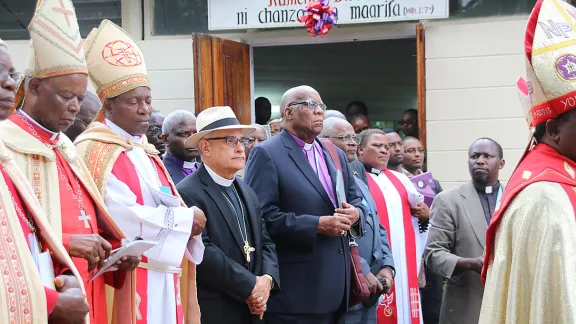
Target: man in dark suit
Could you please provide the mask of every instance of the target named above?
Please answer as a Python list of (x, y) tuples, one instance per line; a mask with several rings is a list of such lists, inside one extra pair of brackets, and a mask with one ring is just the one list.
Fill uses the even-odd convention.
[(262, 323), (267, 302), (271, 292), (278, 292), (280, 283), (278, 263), (275, 246), (268, 235), (256, 194), (247, 184), (235, 177), (235, 173), (246, 165), (244, 148), (248, 141), (245, 136), (254, 130), (254, 127), (240, 125), (230, 107), (213, 107), (200, 113), (197, 121), (199, 132), (186, 140), (186, 146), (199, 147), (204, 162), (195, 173), (181, 181), (177, 187), (180, 194), (187, 205), (199, 206), (206, 213), (208, 221), (202, 235), (205, 248), (204, 258), (201, 264), (197, 266), (197, 284), (202, 323), (214, 324), (221, 323)]
[(163, 162), (174, 183), (177, 184), (183, 179), (197, 170), (199, 165), (199, 153), (197, 148), (189, 147), (185, 145), (185, 140), (196, 133), (196, 118), (193, 113), (185, 110), (177, 110), (167, 115), (162, 126), (162, 140), (166, 148), (166, 153), (163, 158)]
[[(269, 233), (276, 245), (281, 269), (282, 293), (270, 299), (266, 322), (271, 324), (282, 323), (317, 324), (340, 323), (347, 309), (350, 290), (350, 259), (348, 233), (358, 237), (362, 231), (365, 209), (361, 201), (361, 195), (346, 160), (346, 155), (338, 149), (342, 170), (342, 179), (337, 180), (338, 171), (327, 150), (316, 138), (322, 130), (325, 106), (317, 91), (308, 86), (301, 86), (287, 91), (281, 99), (281, 110), (284, 130), (278, 135), (253, 148), (247, 166), (245, 179), (258, 196)], [(335, 191), (340, 183), (343, 190)]]

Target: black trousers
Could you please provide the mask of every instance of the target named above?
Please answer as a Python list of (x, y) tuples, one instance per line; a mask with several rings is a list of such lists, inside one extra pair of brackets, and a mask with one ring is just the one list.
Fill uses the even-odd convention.
[(343, 324), (345, 318), (343, 313), (337, 312), (338, 313), (318, 314), (289, 314), (269, 313), (265, 313), (264, 319), (266, 324)]
[(422, 306), (423, 324), (438, 324), (443, 295), (443, 288), (444, 278), (431, 272), (427, 267), (425, 267), (426, 287), (421, 289), (420, 290), (422, 302)]

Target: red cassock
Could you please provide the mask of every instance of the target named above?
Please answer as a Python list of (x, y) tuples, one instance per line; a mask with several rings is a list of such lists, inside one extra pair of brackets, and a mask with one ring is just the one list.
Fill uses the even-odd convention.
[[(107, 237), (98, 229), (96, 205), (89, 192), (82, 183), (76, 177), (68, 163), (58, 149), (54, 149), (59, 176), (59, 184), (62, 224), (62, 242), (68, 253), (70, 253), (70, 240), (72, 235), (85, 235), (98, 234), (111, 243), (114, 249), (119, 246), (120, 242)], [(105, 283), (109, 283), (113, 287), (118, 288), (118, 281), (114, 282), (112, 275), (101, 276), (90, 282), (91, 274), (88, 270), (88, 263), (85, 259), (72, 257), (73, 261), (83, 280), (90, 309), (90, 322), (94, 324), (108, 324), (106, 300)], [(51, 138), (52, 135), (30, 122), (37, 134), (33, 134), (27, 125), (23, 124), (21, 118), (9, 118), (15, 123), (47, 145), (56, 145), (59, 137)], [(82, 214), (80, 206), (80, 196), (84, 214)]]

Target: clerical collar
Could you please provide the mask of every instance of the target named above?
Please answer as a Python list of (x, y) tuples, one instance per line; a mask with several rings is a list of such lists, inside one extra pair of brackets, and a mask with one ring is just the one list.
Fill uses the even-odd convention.
[(180, 167), (187, 169), (194, 169), (196, 166), (196, 162), (188, 162), (180, 159), (168, 153), (166, 153), (166, 158), (168, 158), (170, 159)]
[(475, 183), (474, 182), (474, 186), (478, 193), (482, 193), (489, 194), (496, 193), (499, 191), (500, 187), (500, 183), (498, 181), (498, 183), (492, 186), (482, 186)]
[(105, 125), (107, 126), (113, 131), (126, 140), (129, 140), (133, 142), (133, 143), (142, 144), (143, 140), (143, 136), (134, 136), (130, 134), (120, 127), (108, 119), (105, 119)]
[(51, 141), (56, 141), (60, 133), (58, 132), (53, 132), (47, 129), (41, 125), (21, 109), (20, 110), (19, 108), (18, 113), (28, 120), (33, 126), (38, 128), (47, 134), (47, 135)]
[(363, 162), (362, 163), (366, 171), (373, 174), (378, 175), (379, 175), (384, 171), (374, 168), (368, 164)]
[(214, 171), (205, 163), (204, 164), (204, 165), (208, 173), (215, 183), (222, 186), (227, 187), (231, 186), (233, 184), (234, 180), (235, 179), (227, 179), (219, 175)]
[(314, 142), (310, 144), (305, 142), (292, 133), (288, 132), (293, 138), (297, 143), (301, 149), (308, 151), (310, 151), (314, 146), (316, 142), (317, 141), (312, 141)]

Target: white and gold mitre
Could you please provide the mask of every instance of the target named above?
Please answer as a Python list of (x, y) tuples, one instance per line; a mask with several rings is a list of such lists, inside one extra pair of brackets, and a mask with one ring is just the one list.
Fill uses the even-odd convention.
[(527, 118), (530, 127), (534, 127), (548, 120), (556, 117), (576, 107), (576, 9), (562, 0), (538, 0), (529, 18), (526, 29), (525, 40), (527, 84), (530, 102), (530, 109)]
[(88, 70), (82, 45), (83, 41), (81, 37), (74, 7), (71, 0), (38, 0), (35, 12), (28, 29), (31, 37), (29, 58), (27, 68), (25, 72), (27, 76), (44, 78), (79, 73), (88, 74)]
[(96, 91), (101, 100), (115, 97), (136, 88), (143, 86), (150, 87), (143, 53), (131, 36), (120, 27), (108, 20), (103, 20), (98, 29), (93, 29), (88, 36), (84, 44), (84, 51), (88, 64), (89, 75), (96, 88)]

